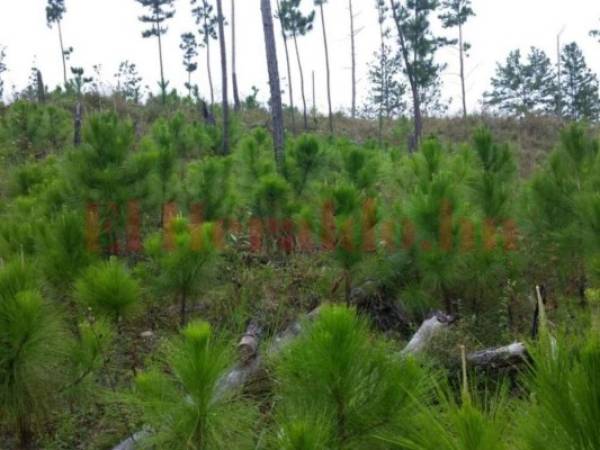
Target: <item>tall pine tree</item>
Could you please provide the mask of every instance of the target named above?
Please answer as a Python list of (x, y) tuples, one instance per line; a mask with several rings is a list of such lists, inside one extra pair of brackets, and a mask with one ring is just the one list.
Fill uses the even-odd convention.
[(319, 8), (321, 20), (322, 27), (324, 48), (325, 56), (326, 78), (327, 93), (328, 109), (328, 114), (329, 130), (332, 135), (334, 131), (333, 122), (333, 117), (331, 95), (331, 79), (330, 64), (329, 51), (324, 10), (324, 4), (327, 3), (327, 0), (314, 0), (314, 5)]
[(448, 40), (434, 35), (429, 17), (438, 9), (438, 0), (390, 0), (390, 4), (394, 21), (398, 35), (398, 40), (403, 61), (403, 70), (408, 79), (411, 91), (414, 121), (414, 132), (410, 150), (414, 151), (419, 145), (422, 137), (423, 125), (423, 101), (427, 96), (431, 97), (431, 89), (436, 87), (439, 83), (440, 75), (445, 66), (435, 61), (435, 55), (438, 49), (448, 44)]
[(221, 61), (222, 83), (222, 112), (223, 126), (222, 149), (222, 154), (226, 156), (229, 152), (229, 115), (228, 92), (228, 83), (227, 64), (226, 47), (224, 27), (225, 23), (225, 19), (223, 13), (222, 0), (216, 0), (217, 4), (217, 13), (220, 50)]
[(464, 41), (463, 28), (469, 18), (475, 15), (471, 4), (471, 0), (443, 0), (442, 3), (443, 12), (440, 16), (444, 28), (458, 28), (458, 37), (459, 61), (463, 113), (463, 116), (466, 120), (467, 114), (465, 76), (465, 57), (470, 48), (470, 44)]
[(288, 41), (289, 37), (286, 32), (285, 27), (281, 18), (281, 9), (280, 2), (281, 1), (277, 0), (277, 17), (279, 20), (281, 28), (281, 32), (284, 45), (286, 60), (287, 78), (289, 99), (290, 105), (292, 126), (292, 130), (295, 131), (296, 127), (295, 116), (295, 111), (293, 89), (293, 85), (291, 71), (291, 66), (289, 52)]
[(162, 43), (162, 37), (168, 30), (165, 24), (166, 21), (174, 17), (175, 13), (174, 4), (174, 0), (134, 0), (149, 10), (149, 15), (143, 15), (138, 18), (143, 23), (150, 24), (150, 28), (143, 31), (142, 34), (143, 38), (157, 37), (159, 53), (160, 75), (160, 79), (159, 86), (161, 90), (161, 94), (163, 105), (166, 101), (166, 96), (168, 84), (164, 76), (163, 54)]
[(504, 113), (517, 116), (539, 113), (554, 113), (557, 109), (557, 100), (556, 77), (553, 65), (545, 52), (532, 46), (527, 61), (523, 61), (520, 50), (511, 51), (504, 64), (498, 64), (495, 76), (491, 79), (492, 90), (484, 94), (485, 103)]
[(283, 111), (282, 107), (280, 82), (274, 29), (273, 24), (273, 16), (271, 10), (271, 4), (270, 0), (261, 0), (261, 13), (263, 24), (264, 38), (270, 89), (270, 107), (272, 119), (272, 126), (274, 153), (277, 166), (279, 172), (283, 174), (285, 166), (284, 137)]
[(561, 103), (563, 115), (573, 120), (594, 120), (598, 119), (600, 112), (599, 85), (598, 78), (588, 67), (584, 56), (581, 50), (577, 44), (574, 42), (564, 47), (561, 57), (561, 76), (562, 84)]
[(69, 51), (65, 49), (63, 39), (61, 22), (66, 12), (65, 0), (48, 0), (46, 8), (46, 17), (48, 26), (51, 28), (53, 24), (56, 24), (58, 30), (63, 70), (64, 85), (66, 86), (68, 82), (66, 61)]
[(191, 77), (192, 73), (196, 71), (198, 67), (196, 60), (198, 53), (197, 49), (198, 45), (194, 34), (189, 32), (181, 35), (181, 39), (180, 48), (183, 52), (183, 65), (187, 73), (188, 79), (185, 87), (188, 89), (188, 96), (191, 97), (192, 88)]
[(214, 105), (214, 90), (211, 67), (210, 46), (210, 42), (217, 39), (217, 24), (218, 20), (213, 7), (207, 0), (191, 0), (192, 6), (199, 5), (192, 9), (192, 13), (199, 28), (199, 33), (202, 39), (200, 45), (206, 48), (206, 65), (209, 84), (211, 107)]
[(300, 9), (301, 0), (283, 0), (280, 5), (280, 11), (279, 11), (281, 23), (287, 36), (292, 38), (294, 43), (300, 77), (301, 91), (303, 106), (304, 131), (308, 130), (308, 115), (305, 91), (304, 74), (298, 44), (298, 38), (305, 35), (312, 30), (316, 12), (312, 11), (305, 15)]

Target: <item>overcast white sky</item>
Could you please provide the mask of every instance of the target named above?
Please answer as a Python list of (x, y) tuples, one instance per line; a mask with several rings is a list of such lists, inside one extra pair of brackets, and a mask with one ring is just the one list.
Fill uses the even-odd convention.
[[(478, 108), (482, 93), (487, 89), (497, 61), (504, 60), (510, 49), (521, 48), (524, 52), (532, 45), (542, 47), (554, 61), (556, 53), (556, 35), (564, 25), (563, 43), (577, 41), (583, 49), (589, 65), (600, 74), (600, 44), (588, 36), (589, 30), (600, 25), (600, 0), (472, 0), (477, 17), (471, 19), (464, 32), (473, 46), (467, 65), (468, 102), (471, 108)], [(142, 24), (136, 21), (143, 8), (133, 0), (65, 0), (68, 10), (63, 23), (64, 45), (76, 48), (70, 64), (84, 67), (88, 73), (94, 64), (102, 64), (104, 80), (111, 82), (121, 60), (128, 59), (137, 64), (145, 83), (154, 89), (159, 75), (156, 40), (141, 38)], [(62, 80), (62, 71), (57, 30), (46, 27), (45, 12), (46, 0), (0, 0), (0, 46), (7, 46), (9, 72), (5, 74), (5, 89), (10, 95), (12, 84), (19, 89), (26, 84), (31, 66), (35, 64), (42, 70), (46, 83), (53, 87)], [(259, 99), (267, 100), (268, 87), (259, 0), (236, 0), (238, 21), (238, 73), (241, 95), (246, 96), (255, 84), (260, 90)], [(346, 0), (330, 0), (326, 8), (332, 68), (333, 101), (336, 109), (349, 109), (351, 97), (349, 19)], [(367, 66), (378, 46), (378, 29), (374, 0), (354, 0), (357, 27), (362, 29), (357, 42), (360, 99), (366, 97), (368, 89)], [(190, 14), (189, 0), (176, 0), (177, 15), (169, 24), (169, 31), (164, 41), (166, 74), (172, 86), (183, 87), (186, 77), (181, 63), (180, 34), (196, 29)], [(317, 102), (320, 109), (324, 110), (325, 94), (324, 61), (321, 29), (317, 22), (312, 33), (300, 41), (309, 100), (311, 72), (316, 70)], [(456, 50), (447, 48), (439, 52), (439, 59), (450, 64), (444, 75), (443, 97), (453, 99), (450, 111), (455, 112), (460, 108)], [(201, 49), (199, 71), (194, 74), (203, 94), (208, 94), (204, 54)], [(212, 67), (216, 90), (220, 92), (220, 71), (218, 50), (214, 46)], [(279, 39), (280, 76), (285, 77), (285, 61), (282, 44)], [(300, 105), (300, 94), (296, 67), (293, 63), (296, 101)], [(230, 10), (230, 0), (223, 0), (227, 17)], [(282, 88), (287, 89), (286, 81), (282, 80)], [(308, 7), (313, 0), (303, 0)]]

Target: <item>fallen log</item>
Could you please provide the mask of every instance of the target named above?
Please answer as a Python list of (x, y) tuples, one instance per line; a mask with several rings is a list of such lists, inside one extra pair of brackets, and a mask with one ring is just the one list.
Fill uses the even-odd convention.
[(410, 354), (414, 355), (422, 352), (426, 349), (433, 338), (439, 335), (444, 331), (448, 329), (449, 325), (455, 320), (452, 317), (440, 312), (436, 312), (433, 316), (425, 320), (406, 346), (401, 352), (402, 356)]
[(490, 369), (495, 369), (513, 367), (522, 364), (528, 360), (528, 353), (524, 344), (519, 342), (515, 342), (506, 346), (482, 350), (470, 353), (467, 356), (467, 362), (472, 366)]

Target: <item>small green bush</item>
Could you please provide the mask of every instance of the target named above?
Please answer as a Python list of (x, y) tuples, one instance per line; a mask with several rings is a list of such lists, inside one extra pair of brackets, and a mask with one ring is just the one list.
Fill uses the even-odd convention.
[(154, 434), (143, 444), (151, 448), (170, 449), (208, 450), (226, 448), (239, 449), (252, 448), (253, 432), (252, 427), (256, 419), (256, 410), (250, 403), (242, 398), (239, 391), (223, 390), (222, 385), (227, 369), (232, 366), (233, 360), (228, 343), (214, 334), (209, 324), (204, 322), (192, 322), (184, 328), (180, 337), (167, 343), (161, 351), (161, 363), (136, 377), (133, 391), (125, 400), (139, 409), (144, 422), (152, 428)]
[(76, 297), (85, 305), (100, 313), (105, 314), (117, 322), (131, 312), (138, 305), (140, 298), (140, 288), (136, 280), (132, 278), (124, 264), (114, 259), (89, 267), (75, 283)]
[(414, 425), (413, 419), (426, 402), (431, 377), (412, 360), (395, 357), (387, 344), (371, 337), (367, 323), (352, 310), (336, 306), (321, 307), (318, 319), (312, 324), (307, 324), (306, 332), (290, 345), (275, 363), (275, 374), (278, 384), (276, 448), (302, 449), (307, 448), (348, 449), (371, 449), (385, 448), (379, 437), (391, 434), (398, 436), (409, 436)]

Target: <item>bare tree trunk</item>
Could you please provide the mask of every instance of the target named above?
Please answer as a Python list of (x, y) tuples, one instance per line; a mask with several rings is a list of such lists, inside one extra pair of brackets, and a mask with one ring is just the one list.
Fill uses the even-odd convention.
[(43, 77), (41, 72), (38, 68), (36, 71), (36, 81), (37, 99), (39, 103), (44, 103), (46, 99), (45, 96), (45, 86), (43, 81)]
[(328, 110), (329, 114), (328, 118), (330, 135), (334, 133), (333, 120), (332, 106), (331, 95), (331, 87), (330, 66), (328, 45), (325, 21), (323, 4), (321, 2), (320, 7), (320, 11), (322, 26), (325, 55), (326, 71), (327, 88)]
[(82, 132), (81, 134), (83, 115), (83, 110), (82, 106), (81, 101), (78, 101), (75, 108), (74, 127), (74, 146), (78, 148), (81, 144), (82, 138), (81, 140)]
[(161, 80), (161, 90), (162, 100), (163, 106), (166, 102), (166, 86), (164, 76), (163, 56), (162, 53), (162, 41), (160, 29), (160, 25), (156, 23), (159, 51), (160, 72)]
[(392, 10), (394, 21), (399, 37), (401, 51), (405, 65), (407, 76), (409, 80), (413, 103), (414, 125), (414, 135), (409, 147), (409, 151), (412, 152), (416, 150), (420, 143), (422, 135), (422, 120), (421, 103), (415, 74), (415, 70), (410, 58), (406, 44), (404, 31), (400, 25), (398, 13), (394, 0), (390, 0), (390, 6)]
[(315, 127), (317, 126), (317, 116), (316, 97), (316, 90), (315, 75), (315, 71), (312, 71), (312, 116)]
[(222, 151), (223, 155), (229, 154), (229, 117), (228, 94), (228, 86), (226, 46), (224, 28), (224, 18), (222, 10), (222, 0), (217, 0), (218, 25), (221, 57), (222, 81), (222, 98), (223, 132)]
[(283, 173), (285, 160), (284, 147), (284, 135), (283, 112), (281, 96), (280, 82), (276, 48), (272, 13), (270, 0), (261, 0), (261, 12), (263, 23), (263, 27), (269, 79), (270, 91), (271, 96), (270, 100), (270, 104), (273, 126), (273, 141), (275, 158), (279, 172)]
[(235, 0), (231, 0), (231, 26), (232, 48), (232, 79), (234, 102), (234, 107), (235, 111), (240, 111), (240, 101), (238, 87), (237, 76), (236, 53), (236, 29)]
[[(281, 30), (284, 47), (286, 58), (286, 62), (288, 82), (289, 98), (290, 105), (291, 111), (292, 127), (292, 131), (295, 132), (296, 128), (295, 117), (295, 112), (293, 91), (293, 87), (291, 69), (290, 59), (289, 54), (288, 39), (285, 33), (283, 26), (281, 26)], [(278, 16), (280, 13), (280, 4), (279, 0), (277, 0), (277, 8)]]
[(350, 27), (351, 47), (351, 55), (352, 87), (352, 99), (351, 114), (352, 118), (356, 118), (356, 87), (357, 83), (356, 78), (356, 48), (355, 35), (354, 18), (353, 5), (352, 0), (349, 0)]
[(380, 147), (383, 147), (383, 120), (384, 112), (389, 115), (388, 101), (389, 97), (388, 95), (386, 66), (385, 43), (385, 33), (383, 24), (384, 18), (384, 12), (382, 11), (383, 5), (379, 6), (379, 21), (381, 53), (380, 63), (381, 83), (381, 93), (382, 97), (379, 109), (378, 131), (379, 143)]
[(464, 54), (464, 47), (463, 32), (462, 25), (459, 25), (459, 47), (460, 67), (461, 89), (462, 95), (463, 117), (465, 120), (467, 117), (466, 93), (465, 80)]
[(68, 82), (67, 75), (66, 58), (63, 41), (62, 32), (61, 21), (57, 21), (57, 25), (59, 36), (59, 40), (61, 49), (61, 53), (63, 68), (64, 85), (66, 86)]
[(211, 101), (210, 102), (211, 112), (214, 114), (213, 108), (214, 104), (214, 88), (213, 83), (211, 66), (210, 49), (210, 37), (207, 37), (206, 46), (206, 56), (207, 58), (206, 63), (208, 79), (209, 82), (210, 96)]
[(301, 93), (303, 104), (303, 112), (304, 130), (307, 131), (308, 129), (308, 122), (306, 101), (304, 80), (304, 76), (301, 61), (297, 40), (296, 34), (294, 32), (293, 37), (295, 48), (300, 77), (301, 87)]

